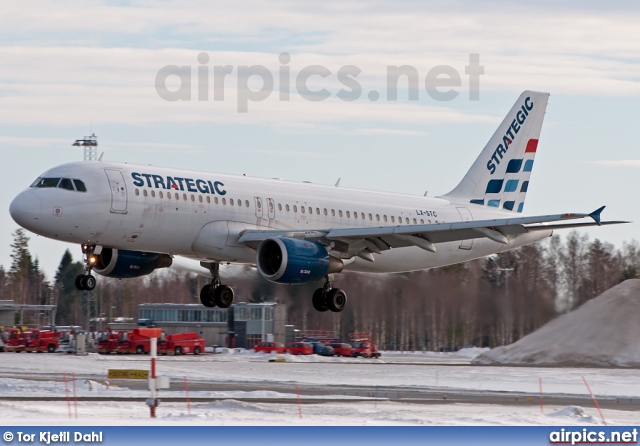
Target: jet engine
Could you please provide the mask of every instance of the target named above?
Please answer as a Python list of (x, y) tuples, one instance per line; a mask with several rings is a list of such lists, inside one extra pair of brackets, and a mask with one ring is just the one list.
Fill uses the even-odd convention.
[(147, 275), (151, 273), (156, 269), (169, 267), (172, 263), (172, 258), (167, 254), (163, 254), (105, 248), (103, 248), (99, 254), (92, 255), (91, 261), (95, 272), (103, 276), (115, 278), (133, 278)]
[(298, 284), (320, 280), (328, 274), (341, 272), (344, 266), (342, 261), (329, 255), (325, 246), (321, 243), (299, 239), (283, 237), (276, 237), (263, 240), (258, 248), (256, 264), (261, 275), (268, 280), (279, 283)]

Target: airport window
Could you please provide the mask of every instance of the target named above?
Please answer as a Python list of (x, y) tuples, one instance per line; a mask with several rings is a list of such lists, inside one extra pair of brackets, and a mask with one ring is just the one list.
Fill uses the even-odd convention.
[(86, 188), (84, 182), (80, 180), (76, 179), (73, 180), (77, 191), (82, 192), (86, 192)]
[(245, 205), (248, 209), (249, 205), (249, 201), (247, 200), (245, 200)]
[(39, 178), (33, 183), (32, 183), (31, 187), (46, 188), (58, 187), (57, 186), (60, 181), (60, 178)]
[(139, 190), (137, 189), (135, 189), (135, 195), (138, 196), (139, 196)]
[(305, 213), (305, 207), (303, 206), (301, 206), (301, 213)]
[(73, 185), (70, 179), (66, 178), (62, 178), (59, 183), (58, 187), (61, 188), (68, 190), (74, 191), (75, 190)]
[(148, 193), (146, 189), (142, 191), (144, 192), (143, 193), (144, 197), (147, 197)]
[(290, 211), (290, 207), (287, 203), (285, 206), (287, 212), (288, 212)]
[(232, 207), (234, 204), (234, 200), (232, 197), (229, 202)]
[(151, 195), (154, 199), (155, 197), (155, 191), (152, 190), (151, 193)]
[(226, 205), (226, 198), (222, 198), (222, 204), (225, 205)]

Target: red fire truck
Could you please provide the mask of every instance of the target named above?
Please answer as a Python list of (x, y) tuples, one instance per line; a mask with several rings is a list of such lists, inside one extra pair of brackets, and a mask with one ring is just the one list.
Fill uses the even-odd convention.
[(159, 353), (164, 354), (172, 353), (178, 355), (193, 353), (195, 356), (205, 351), (205, 340), (198, 337), (197, 333), (193, 332), (188, 332), (186, 333), (179, 333), (167, 335), (162, 340), (158, 342), (158, 349)]
[(353, 346), (352, 353), (354, 357), (375, 358), (379, 358), (381, 355), (377, 349), (375, 344), (371, 340), (371, 333), (367, 332), (354, 332), (349, 335), (349, 338)]

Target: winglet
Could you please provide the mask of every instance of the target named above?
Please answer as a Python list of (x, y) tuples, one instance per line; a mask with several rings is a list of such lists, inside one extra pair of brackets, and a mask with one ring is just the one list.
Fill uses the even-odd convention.
[(598, 226), (601, 226), (601, 214), (603, 210), (604, 210), (606, 206), (603, 206), (598, 209), (594, 211), (588, 215), (590, 217), (595, 221)]

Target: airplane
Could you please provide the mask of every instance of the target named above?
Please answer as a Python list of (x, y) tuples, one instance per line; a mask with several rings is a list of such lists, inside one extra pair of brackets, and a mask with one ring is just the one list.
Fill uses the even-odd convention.
[[(549, 94), (524, 90), (459, 184), (451, 191), (439, 197), (414, 196), (325, 185), (157, 167), (98, 161), (71, 162), (46, 171), (12, 201), (9, 212), (18, 225), (41, 236), (81, 245), (86, 272), (76, 278), (77, 289), (94, 290), (97, 281), (91, 273), (118, 278), (140, 277), (173, 265), (181, 257), (195, 259), (210, 272), (211, 282), (201, 289), (200, 300), (204, 306), (227, 308), (233, 303), (234, 290), (221, 282), (220, 263), (253, 264), (264, 278), (280, 284), (298, 284), (324, 281), (311, 297), (315, 310), (341, 312), (347, 303), (346, 291), (332, 286), (334, 275), (346, 270), (373, 273), (407, 272), (454, 264), (510, 250), (549, 237), (557, 229), (625, 223), (621, 221), (601, 221), (602, 207), (593, 212), (529, 216), (522, 214)], [(586, 222), (571, 221), (588, 218)]]

